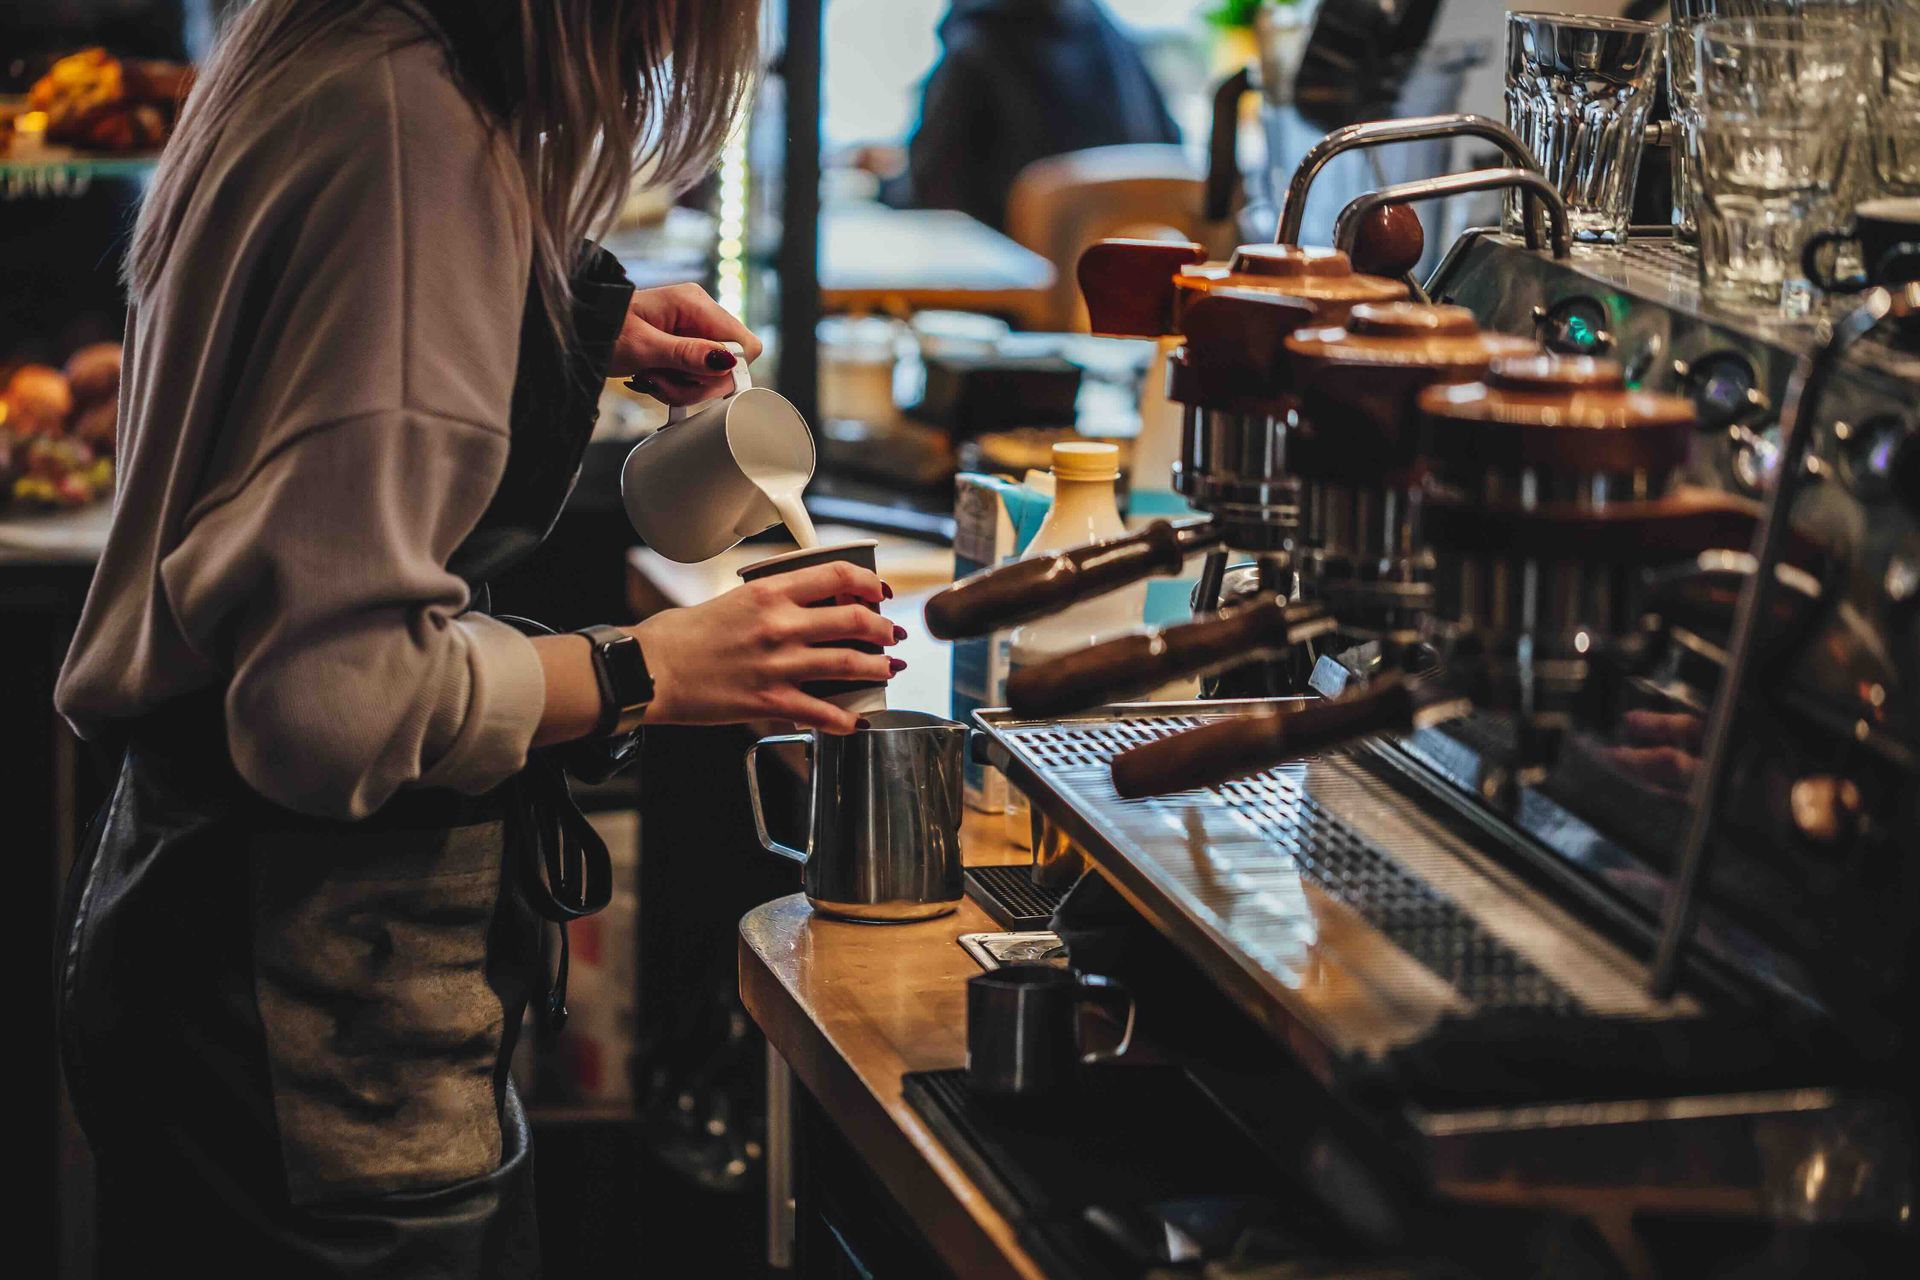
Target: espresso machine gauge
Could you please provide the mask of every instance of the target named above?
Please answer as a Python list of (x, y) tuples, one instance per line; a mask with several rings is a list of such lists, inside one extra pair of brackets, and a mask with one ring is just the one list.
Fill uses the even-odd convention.
[(1905, 456), (1916, 453), (1915, 427), (1904, 415), (1881, 412), (1857, 424), (1835, 423), (1833, 432), (1840, 442), (1840, 467), (1843, 480), (1863, 499), (1876, 500), (1894, 495), (1903, 457), (1910, 467), (1914, 459)]
[(1676, 361), (1674, 370), (1680, 384), (1680, 392), (1693, 401), (1701, 430), (1723, 430), (1748, 421), (1766, 412), (1770, 403), (1760, 387), (1758, 375), (1750, 359), (1736, 351), (1722, 350), (1709, 353), (1692, 362)]
[(1591, 296), (1579, 295), (1564, 299), (1549, 308), (1537, 311), (1537, 335), (1548, 352), (1567, 355), (1603, 356), (1612, 354), (1616, 342), (1606, 304)]

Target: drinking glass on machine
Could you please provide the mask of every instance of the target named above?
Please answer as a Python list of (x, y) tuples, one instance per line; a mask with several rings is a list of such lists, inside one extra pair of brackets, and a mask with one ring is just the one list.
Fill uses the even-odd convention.
[[(1694, 127), (1696, 35), (1700, 24), (1711, 19), (1727, 17), (1773, 18), (1804, 17), (1844, 18), (1863, 23), (1879, 20), (1885, 0), (1672, 0), (1668, 55), (1669, 100), (1671, 115), (1681, 133), (1680, 140), (1671, 148), (1673, 220), (1677, 236), (1692, 243), (1697, 237), (1697, 193), (1692, 173), (1690, 141)], [(1867, 122), (1863, 117), (1856, 131), (1862, 142), (1866, 138)], [(1918, 0), (1891, 0), (1895, 3), (1914, 4)], [(1864, 171), (1865, 165), (1856, 161), (1851, 167)]]
[[(1643, 132), (1663, 63), (1667, 31), (1663, 26), (1612, 18), (1523, 12), (1509, 13), (1505, 96), (1508, 124), (1533, 153), (1566, 200), (1574, 238), (1591, 243), (1617, 244), (1626, 240), (1634, 178), (1642, 151)], [(1519, 195), (1508, 196), (1506, 229), (1517, 231), (1525, 214)]]
[(1879, 0), (1876, 27), (1879, 43), (1878, 119), (1873, 134), (1872, 180), (1878, 194), (1903, 197), (1920, 196), (1920, 0)]
[[(1680, 134), (1671, 150), (1672, 180), (1672, 218), (1677, 236), (1690, 242), (1697, 238), (1696, 196), (1691, 169), (1691, 137), (1697, 125), (1693, 106), (1695, 74), (1696, 25), (1710, 18), (1761, 9), (1770, 0), (1671, 0), (1671, 13), (1668, 70), (1670, 112)], [(1783, 12), (1790, 0), (1777, 0)]]
[(1692, 159), (1698, 194), (1701, 281), (1708, 296), (1730, 304), (1781, 306), (1783, 286), (1798, 277), (1800, 250), (1811, 229), (1831, 219), (1856, 117), (1864, 110), (1868, 76), (1869, 33), (1858, 25), (1826, 17), (1716, 18), (1699, 24), (1695, 34), (1696, 73)]

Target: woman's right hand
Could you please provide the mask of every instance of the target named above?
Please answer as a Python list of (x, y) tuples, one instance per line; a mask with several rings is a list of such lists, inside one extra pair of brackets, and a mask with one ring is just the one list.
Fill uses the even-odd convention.
[[(819, 646), (831, 641), (858, 640), (885, 647), (895, 644), (906, 633), (862, 602), (878, 605), (890, 592), (874, 573), (847, 563), (831, 563), (759, 579), (702, 604), (663, 611), (631, 629), (640, 641), (656, 689), (644, 723), (715, 724), (779, 718), (839, 735), (856, 730), (859, 716), (801, 691), (800, 684), (821, 680), (889, 680), (899, 667), (885, 655)], [(833, 606), (808, 607), (810, 602), (832, 598)]]

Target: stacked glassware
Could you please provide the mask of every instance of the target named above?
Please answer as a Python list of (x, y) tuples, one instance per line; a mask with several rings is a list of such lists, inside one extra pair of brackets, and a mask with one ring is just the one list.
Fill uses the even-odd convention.
[(1799, 278), (1801, 248), (1812, 230), (1832, 219), (1847, 193), (1848, 160), (1869, 107), (1873, 42), (1868, 28), (1830, 15), (1785, 17), (1719, 17), (1697, 23), (1694, 33), (1694, 89), (1686, 137), (1696, 202), (1702, 284), (1709, 297), (1728, 303), (1782, 305), (1784, 288)]

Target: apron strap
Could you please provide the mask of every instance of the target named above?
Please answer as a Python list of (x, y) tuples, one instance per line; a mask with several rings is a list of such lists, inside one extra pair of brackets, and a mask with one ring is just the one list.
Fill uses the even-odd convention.
[[(568, 773), (601, 782), (636, 756), (637, 734), (605, 742), (592, 741), (532, 753), (524, 770), (507, 787), (506, 837), (522, 897), (536, 913), (559, 927), (560, 951), (555, 976), (544, 1000), (536, 1005), (536, 1031), (545, 1042), (561, 1031), (567, 1018), (566, 995), (570, 961), (569, 922), (596, 913), (609, 904), (614, 889), (610, 850), (572, 798)], [(497, 615), (497, 619), (531, 635), (556, 634), (542, 623), (512, 615)]]
[(612, 898), (613, 874), (609, 849), (573, 800), (565, 773), (556, 757), (542, 755), (532, 760), (512, 786), (507, 812), (507, 840), (522, 897), (537, 914), (560, 927), (560, 955), (554, 979), (543, 1001), (537, 1005), (536, 1027), (544, 1040), (560, 1032), (567, 1018), (566, 996), (570, 957), (567, 923), (602, 910)]

